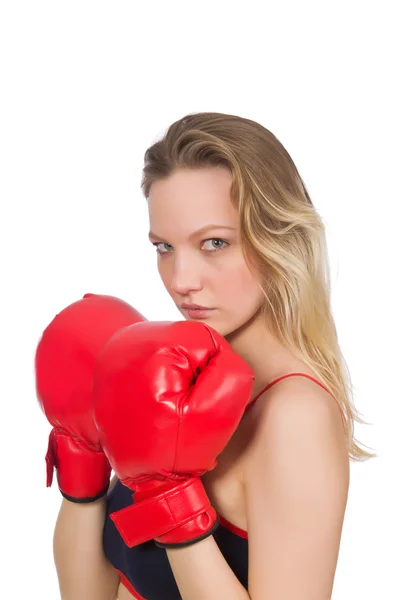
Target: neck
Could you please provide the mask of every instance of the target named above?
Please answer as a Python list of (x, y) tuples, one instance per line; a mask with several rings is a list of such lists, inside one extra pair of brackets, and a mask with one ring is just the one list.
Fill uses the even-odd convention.
[(272, 381), (286, 372), (293, 364), (298, 365), (298, 360), (289, 349), (285, 348), (281, 343), (269, 330), (266, 326), (263, 316), (257, 313), (252, 319), (237, 330), (226, 336), (227, 340), (236, 352), (250, 365), (254, 372), (255, 378), (251, 399), (257, 395), (262, 389)]

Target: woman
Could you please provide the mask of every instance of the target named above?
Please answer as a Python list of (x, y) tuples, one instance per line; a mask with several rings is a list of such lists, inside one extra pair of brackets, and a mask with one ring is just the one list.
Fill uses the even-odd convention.
[(353, 436), (354, 421), (361, 422), (352, 402), (348, 374), (339, 345), (330, 305), (330, 279), (323, 223), (289, 154), (271, 132), (252, 120), (219, 113), (198, 113), (181, 118), (145, 154), (142, 188), (148, 203), (150, 230), (149, 238), (158, 252), (158, 267), (164, 286), (185, 319), (210, 325), (254, 371), (255, 382), (242, 419), (214, 467), (200, 478), (221, 522), (212, 535), (185, 547), (163, 548), (150, 541), (128, 548), (110, 515), (134, 503), (130, 489), (114, 476), (107, 496), (85, 505), (63, 501), (55, 532), (54, 553), (63, 599), (129, 600), (216, 599), (241, 600), (271, 598), (318, 600), (331, 598), (349, 486), (349, 459), (362, 460), (375, 456), (361, 448)]

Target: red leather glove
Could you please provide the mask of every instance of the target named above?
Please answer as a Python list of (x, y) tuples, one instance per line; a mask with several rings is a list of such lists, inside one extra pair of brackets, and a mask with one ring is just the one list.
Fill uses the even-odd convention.
[(47, 472), (47, 488), (52, 484), (54, 465), (57, 469), (57, 477), (59, 488), (63, 496), (72, 502), (92, 502), (106, 494), (109, 484), (111, 468), (107, 459), (100, 446), (98, 433), (95, 426), (92, 409), (92, 392), (94, 364), (99, 351), (118, 329), (127, 325), (144, 320), (143, 316), (127, 303), (115, 297), (103, 295), (86, 294), (84, 298), (70, 305), (59, 313), (55, 317), (45, 330), (37, 347), (35, 356), (36, 388), (38, 400), (48, 420), (54, 426), (49, 437), (49, 444), (46, 456)]
[(118, 331), (101, 351), (97, 362), (94, 381), (94, 414), (102, 446), (116, 474), (124, 485), (135, 491), (134, 504), (110, 515), (128, 547), (153, 539), (161, 547), (188, 545), (211, 535), (218, 525), (218, 517), (207, 496), (199, 476), (216, 467), (216, 460), (237, 428), (251, 395), (254, 377), (252, 369), (231, 347), (225, 339), (207, 325), (199, 322), (141, 322)]

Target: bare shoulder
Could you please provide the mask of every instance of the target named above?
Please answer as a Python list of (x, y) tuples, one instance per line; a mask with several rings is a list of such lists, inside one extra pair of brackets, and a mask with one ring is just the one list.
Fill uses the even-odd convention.
[(333, 444), (341, 462), (347, 467), (348, 463), (348, 450), (344, 423), (340, 406), (334, 397), (325, 389), (307, 377), (288, 377), (279, 382), (264, 393), (251, 409), (250, 422), (248, 426), (250, 430), (250, 442), (245, 450), (244, 473), (257, 453), (258, 446), (260, 456), (270, 444), (283, 443), (284, 437), (291, 440), (298, 437), (296, 443), (300, 442), (325, 443), (329, 440)]
[(264, 425), (275, 419), (282, 419), (311, 418), (315, 420), (321, 416), (332, 426), (344, 436), (344, 427), (341, 410), (337, 401), (330, 392), (308, 377), (296, 376), (285, 378), (269, 389), (260, 397), (251, 410), (252, 414), (251, 420)]
[[(267, 391), (253, 407), (251, 416), (252, 434), (246, 453), (244, 468), (244, 492), (249, 538), (249, 589), (253, 596), (270, 596), (276, 592), (284, 597), (330, 597), (336, 566), (349, 484), (349, 457), (343, 423), (338, 404), (331, 394), (311, 380), (303, 377), (291, 377), (279, 382)], [(286, 551), (289, 558), (285, 562)]]

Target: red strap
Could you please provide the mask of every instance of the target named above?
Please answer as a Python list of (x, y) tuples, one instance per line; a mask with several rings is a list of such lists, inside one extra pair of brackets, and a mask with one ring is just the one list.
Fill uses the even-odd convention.
[(211, 505), (200, 478), (192, 477), (168, 491), (158, 495), (153, 498), (141, 501), (115, 512), (109, 515), (115, 524), (126, 545), (130, 548), (145, 542), (159, 537), (195, 519), (205, 512), (211, 510)]
[(320, 386), (326, 391), (331, 394), (332, 397), (334, 397), (324, 385), (316, 379), (309, 375), (304, 373), (294, 372), (295, 373), (286, 374), (277, 378), (265, 386), (247, 405), (245, 409), (246, 410), (252, 406), (261, 395), (265, 392), (271, 387), (280, 381), (288, 377), (296, 376), (300, 376), (305, 377), (311, 380)]
[(52, 486), (54, 467), (57, 471), (57, 477), (59, 489), (67, 497), (81, 501), (91, 501), (102, 496), (108, 488), (111, 471), (109, 462), (105, 454), (99, 447), (88, 446), (84, 441), (72, 436), (64, 429), (60, 427), (55, 427), (50, 431), (48, 447), (45, 459), (46, 463), (47, 487)]

